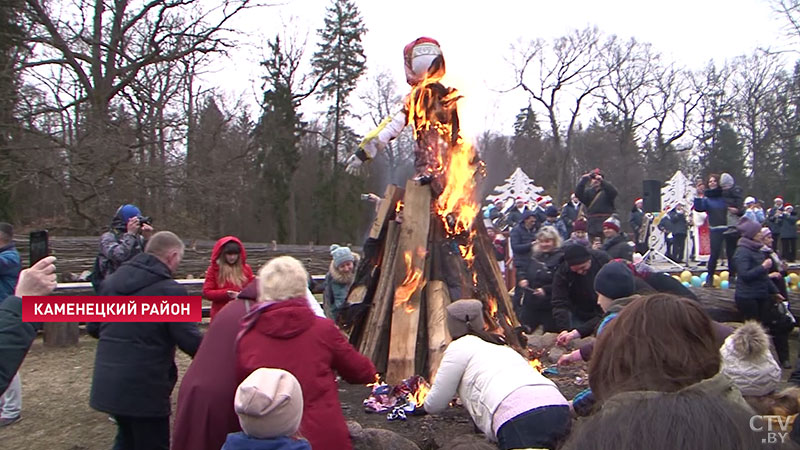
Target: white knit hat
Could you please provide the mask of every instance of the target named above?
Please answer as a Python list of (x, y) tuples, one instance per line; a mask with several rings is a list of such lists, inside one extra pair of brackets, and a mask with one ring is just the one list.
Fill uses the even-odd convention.
[(772, 356), (769, 347), (769, 338), (760, 324), (754, 321), (747, 321), (726, 339), (720, 350), (722, 358), (721, 372), (729, 378), (739, 389), (743, 395), (756, 396), (766, 395), (775, 390), (780, 380), (782, 372), (780, 367)]

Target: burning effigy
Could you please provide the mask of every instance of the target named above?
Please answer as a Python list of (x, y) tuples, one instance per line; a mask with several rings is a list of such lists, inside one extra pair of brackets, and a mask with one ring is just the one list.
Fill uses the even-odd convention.
[(510, 345), (521, 348), (515, 329), (519, 324), (513, 312), (509, 296), (482, 221), (476, 220), (481, 212), (476, 187), (485, 174), (484, 165), (472, 144), (462, 137), (458, 117), (458, 100), (462, 97), (456, 89), (444, 85), (445, 65), (443, 53), (436, 39), (422, 37), (406, 45), (403, 54), (407, 80), (411, 88), (400, 111), (382, 122), (379, 127), (364, 138), (357, 152), (348, 159), (348, 170), (357, 169), (370, 160), (408, 125), (412, 127), (415, 144), (415, 175), (404, 187), (388, 186), (365, 245), (365, 256), (357, 271), (357, 278), (348, 298), (348, 304), (363, 306), (355, 309), (365, 312), (353, 323), (350, 335), (351, 343), (372, 360), (390, 383), (396, 384), (417, 373), (432, 379), (450, 338), (445, 324), (445, 307), (455, 300), (473, 298), (483, 302), (486, 330), (504, 336)]

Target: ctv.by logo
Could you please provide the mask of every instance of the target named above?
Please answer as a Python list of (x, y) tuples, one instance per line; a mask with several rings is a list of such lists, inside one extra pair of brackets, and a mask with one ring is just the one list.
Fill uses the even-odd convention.
[(794, 421), (794, 417), (787, 417), (776, 415), (755, 415), (750, 418), (749, 425), (751, 430), (755, 432), (762, 432), (766, 431), (766, 436), (762, 439), (762, 443), (767, 443), (772, 444), (779, 443), (783, 444), (787, 441), (792, 425)]

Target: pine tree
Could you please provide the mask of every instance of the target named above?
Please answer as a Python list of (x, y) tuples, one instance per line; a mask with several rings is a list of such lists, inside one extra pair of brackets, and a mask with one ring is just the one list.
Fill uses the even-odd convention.
[(333, 0), (332, 4), (327, 8), (324, 28), (318, 30), (321, 41), (312, 59), (315, 75), (325, 75), (321, 85), (320, 98), (334, 101), (327, 112), (333, 125), (333, 136), (331, 140), (331, 161), (335, 173), (338, 165), (339, 153), (346, 139), (344, 121), (350, 113), (348, 98), (355, 88), (358, 80), (366, 71), (366, 59), (361, 41), (366, 30), (359, 11), (355, 3), (349, 0)]
[(280, 38), (276, 37), (274, 41), (269, 42), (270, 57), (261, 64), (267, 69), (266, 83), (269, 87), (264, 94), (262, 115), (256, 130), (256, 140), (258, 148), (256, 159), (256, 165), (258, 169), (257, 198), (267, 196), (272, 212), (271, 216), (276, 222), (278, 239), (282, 242), (292, 240), (294, 232), (291, 222), (293, 216), (290, 212), (292, 195), (291, 182), (300, 162), (299, 144), (302, 131), (301, 115), (296, 109), (297, 105), (292, 90), (291, 81), (293, 74), (293, 66), (281, 46)]

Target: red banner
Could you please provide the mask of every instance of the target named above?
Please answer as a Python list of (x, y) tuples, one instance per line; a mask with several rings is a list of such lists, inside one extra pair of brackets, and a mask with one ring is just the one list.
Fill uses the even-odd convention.
[(22, 298), (22, 317), (24, 322), (200, 322), (202, 318), (202, 296), (27, 296)]

